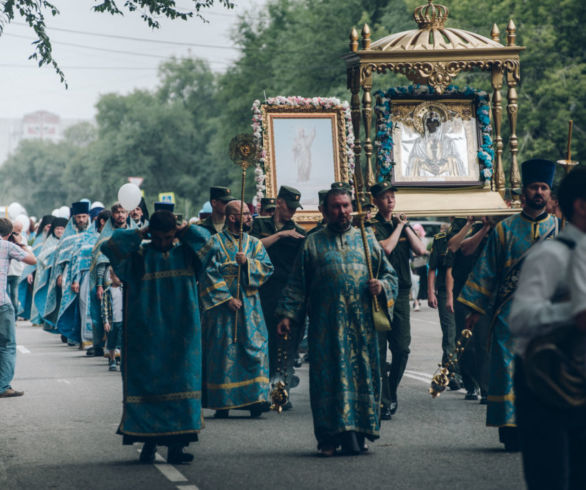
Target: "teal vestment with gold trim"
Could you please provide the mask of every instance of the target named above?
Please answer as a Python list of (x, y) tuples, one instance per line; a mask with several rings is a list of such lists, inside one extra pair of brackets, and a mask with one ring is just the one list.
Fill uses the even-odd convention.
[[(202, 331), (204, 378), (204, 407), (218, 410), (245, 407), (260, 402), (268, 402), (269, 384), (268, 334), (259, 296), (259, 288), (272, 274), (273, 266), (264, 247), (259, 239), (243, 233), (242, 248), (247, 257), (247, 262), (241, 267), (240, 288), (240, 298), (243, 304), (238, 313), (238, 322), (235, 326), (236, 314), (228, 306), (228, 301), (236, 295), (238, 238), (225, 229), (211, 238), (216, 252), (201, 278), (200, 293), (202, 312)], [(236, 328), (236, 343), (233, 335)]]
[(513, 342), (508, 322), (508, 318), (523, 259), (528, 250), (536, 241), (554, 237), (558, 230), (558, 218), (548, 215), (543, 215), (534, 220), (522, 213), (507, 218), (498, 223), (488, 239), (483, 251), (462, 290), (458, 300), (472, 309), (492, 319), (490, 363), (490, 376), (488, 390), (487, 425), (497, 427), (516, 426), (514, 403), (513, 380)]
[(201, 390), (201, 333), (196, 278), (202, 264), (207, 262), (210, 249), (207, 244), (210, 234), (201, 227), (190, 226), (184, 232), (180, 242), (176, 242), (170, 250), (161, 253), (148, 243), (141, 244), (141, 233), (136, 230), (116, 230), (110, 239), (101, 246), (101, 251), (108, 257), (115, 272), (125, 285), (125, 301), (122, 358), (123, 394), (123, 413), (118, 433), (124, 435), (124, 443), (147, 441), (164, 444), (197, 440), (197, 434), (202, 427)]
[[(335, 232), (329, 226), (307, 237), (277, 308), (276, 316), (291, 318), (297, 328), (303, 328), (306, 311), (309, 317), (308, 337), (310, 368), (310, 397), (315, 435), (319, 444), (324, 443), (345, 432), (355, 431), (372, 440), (379, 438), (381, 378), (377, 333), (374, 327), (371, 308), (372, 300), (367, 283), (369, 278), (360, 231), (352, 227), (343, 233)], [(373, 234), (367, 233), (374, 276), (382, 282), (384, 294), (379, 295), (379, 304), (391, 315), (398, 289), (397, 276)]]

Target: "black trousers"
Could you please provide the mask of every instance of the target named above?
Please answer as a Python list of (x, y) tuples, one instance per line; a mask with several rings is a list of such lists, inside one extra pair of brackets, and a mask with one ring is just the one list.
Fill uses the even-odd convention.
[(561, 409), (548, 405), (535, 396), (526, 383), (522, 359), (516, 356), (514, 381), (516, 417), (520, 436), (525, 479), (529, 490), (586, 490), (586, 408)]

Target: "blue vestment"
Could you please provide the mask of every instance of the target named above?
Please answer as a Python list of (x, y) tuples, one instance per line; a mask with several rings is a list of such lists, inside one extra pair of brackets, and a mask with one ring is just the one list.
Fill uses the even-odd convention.
[(240, 298), (243, 304), (238, 313), (238, 321), (235, 325), (236, 313), (228, 307), (228, 301), (236, 296), (238, 266), (235, 259), (238, 248), (238, 238), (225, 229), (211, 238), (217, 251), (201, 278), (200, 291), (202, 314), (202, 345), (204, 357), (204, 407), (215, 409), (231, 409), (249, 406), (261, 402), (268, 402), (269, 384), (268, 333), (260, 301), (259, 288), (272, 274), (273, 266), (264, 247), (259, 239), (243, 233), (242, 250), (247, 255), (247, 263), (241, 267), (240, 284)]
[[(41, 323), (43, 320), (43, 313), (45, 309), (51, 274), (55, 259), (55, 255), (59, 244), (59, 239), (53, 235), (47, 238), (37, 259), (37, 266), (33, 291), (33, 310), (36, 310)], [(53, 328), (45, 324), (47, 331)]]
[(459, 301), (479, 313), (489, 316), (492, 320), (492, 329), (487, 412), (487, 425), (497, 427), (516, 426), (514, 406), (513, 377), (513, 343), (508, 322), (508, 318), (523, 259), (528, 250), (536, 241), (554, 237), (558, 230), (558, 221), (556, 217), (548, 215), (535, 221), (522, 213), (507, 218), (498, 223), (490, 235), (486, 245), (458, 298)]
[[(316, 438), (320, 444), (349, 431), (355, 431), (372, 440), (379, 438), (381, 378), (377, 333), (374, 327), (372, 312), (372, 298), (368, 290), (369, 275), (360, 231), (352, 227), (341, 234), (327, 227), (307, 237), (276, 311), (277, 316), (291, 318), (299, 329), (303, 326), (306, 312), (309, 317), (308, 337), (310, 368), (310, 398)], [(384, 293), (378, 296), (380, 305), (390, 317), (398, 290), (397, 275), (371, 232), (367, 236), (374, 277), (382, 282)]]
[(213, 250), (206, 244), (211, 236), (202, 227), (190, 226), (185, 231), (181, 240), (166, 252), (157, 251), (149, 243), (141, 244), (141, 234), (135, 230), (116, 230), (110, 239), (101, 246), (101, 250), (108, 258), (117, 276), (125, 283), (125, 302), (122, 351), (123, 413), (118, 432), (124, 436), (124, 442), (151, 441), (161, 444), (173, 442), (197, 440), (197, 434), (202, 427), (201, 390), (201, 332), (196, 277), (201, 270), (201, 265), (209, 260), (207, 254)]

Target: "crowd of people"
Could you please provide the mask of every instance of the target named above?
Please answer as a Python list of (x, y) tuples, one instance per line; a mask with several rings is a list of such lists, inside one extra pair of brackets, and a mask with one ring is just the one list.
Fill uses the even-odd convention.
[[(411, 338), (410, 301), (422, 298), (412, 294), (411, 258), (429, 255), (429, 267), (418, 265), (422, 285), (426, 286), (429, 307), (438, 308), (442, 333), (442, 363), (450, 368), (449, 390), (466, 389), (465, 399), (487, 404), (487, 425), (496, 427), (507, 451), (522, 450), (528, 482), (535, 488), (546, 471), (554, 489), (561, 479), (586, 488), (586, 472), (579, 463), (586, 454), (586, 409), (583, 404), (554, 409), (531, 390), (524, 376), (526, 351), (532, 340), (562, 325), (574, 324), (574, 331), (585, 332), (586, 170), (579, 167), (564, 179), (557, 193), (564, 220), (548, 213), (555, 163), (545, 160), (530, 160), (522, 165), (521, 212), (499, 220), (494, 217), (453, 218), (448, 229), (434, 236), (431, 254), (406, 216), (394, 212), (401, 193), (389, 182), (376, 183), (362, 202), (363, 216), (354, 216), (351, 187), (341, 181), (318, 193), (323, 220), (308, 232), (293, 220), (302, 194), (292, 187), (282, 185), (276, 198), (263, 198), (259, 211), (234, 197), (227, 187), (210, 188), (210, 213), (193, 225), (178, 219), (171, 203), (156, 203), (152, 216), (144, 203), (129, 212), (117, 202), (108, 209), (84, 199), (72, 204), (70, 219), (45, 216), (26, 240), (11, 220), (0, 218), (0, 398), (23, 395), (11, 387), (15, 360), (14, 322), (17, 316), (60, 336), (62, 341), (85, 350), (88, 356), (107, 356), (109, 370), (122, 372), (124, 410), (118, 431), (126, 444), (142, 442), (141, 462), (153, 462), (157, 445), (168, 445), (168, 462), (181, 464), (194, 458), (183, 449), (199, 437), (203, 407), (215, 410), (215, 418), (228, 418), (231, 410), (246, 410), (255, 418), (270, 408), (272, 384), (279, 380), (287, 392), (299, 382), (293, 371), (300, 345), (307, 341), (310, 370), (310, 400), (319, 454), (331, 457), (340, 449), (348, 455), (367, 451), (366, 440), (377, 440), (382, 420), (391, 420), (399, 405), (399, 386), (409, 358)], [(469, 330), (474, 334), (466, 343), (460, 333)], [(391, 328), (380, 327), (382, 314)], [(355, 219), (364, 220), (365, 236)], [(293, 408), (289, 398), (282, 409)]]

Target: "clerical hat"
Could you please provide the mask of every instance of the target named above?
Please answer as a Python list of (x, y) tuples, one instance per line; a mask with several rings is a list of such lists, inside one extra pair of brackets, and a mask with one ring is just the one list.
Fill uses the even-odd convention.
[(72, 216), (82, 214), (89, 214), (90, 208), (90, 204), (89, 202), (84, 200), (85, 201), (81, 201), (73, 203), (72, 202), (71, 209), (71, 214)]
[(174, 210), (174, 203), (170, 202), (155, 202), (154, 204), (154, 208), (155, 212), (157, 211), (161, 211), (165, 210), (171, 212), (175, 211)]
[(551, 188), (553, 184), (555, 169), (555, 162), (543, 159), (532, 159), (522, 163), (522, 183), (524, 188), (531, 184), (537, 182), (542, 182), (547, 184)]

